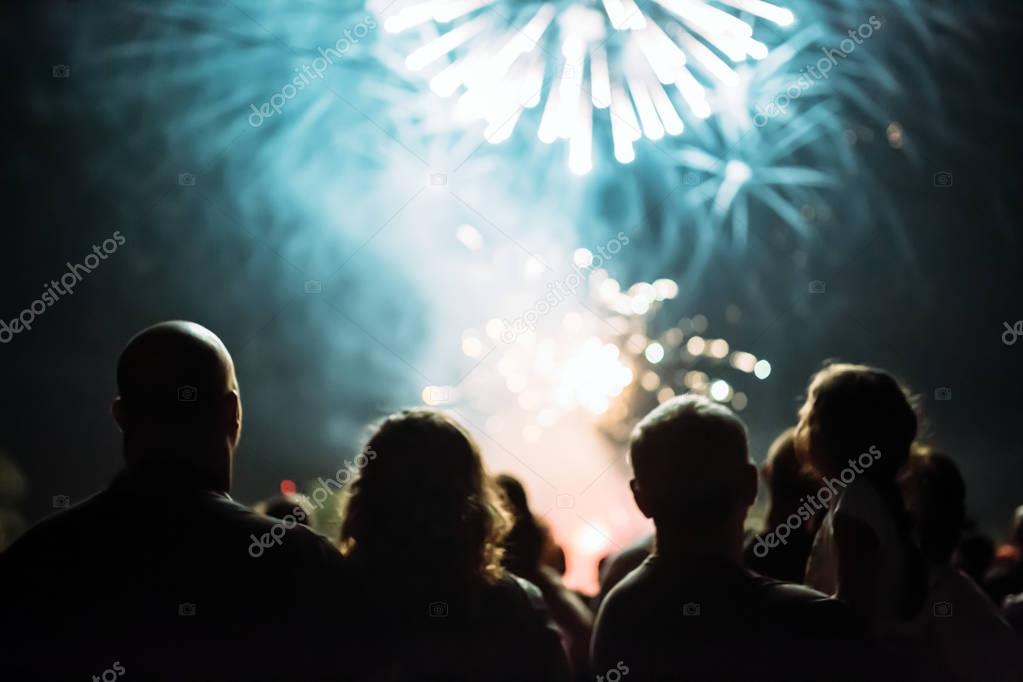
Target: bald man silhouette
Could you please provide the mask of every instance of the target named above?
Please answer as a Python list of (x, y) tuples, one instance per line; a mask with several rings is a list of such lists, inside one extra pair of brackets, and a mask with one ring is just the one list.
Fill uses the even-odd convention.
[(112, 413), (123, 434), (126, 469), (130, 474), (163, 479), (185, 486), (223, 493), (230, 490), (234, 453), (241, 435), (242, 405), (232, 359), (221, 340), (206, 328), (191, 322), (173, 321), (154, 325), (136, 335), (122, 352), (117, 369), (118, 396), (113, 400)]
[[(229, 497), (235, 453), (242, 430), (242, 403), (233, 363), (225, 345), (209, 330), (193, 322), (173, 321), (153, 325), (133, 337), (120, 355), (112, 413), (123, 435), (124, 468), (106, 490), (34, 526), (0, 556), (1, 621), (21, 632), (21, 651), (32, 679), (100, 676), (117, 662), (129, 677), (133, 671), (153, 679), (285, 679), (303, 668), (296, 648), (313, 645), (304, 634), (332, 618), (340, 596), (344, 563), (328, 540), (298, 523), (288, 527), (236, 503)], [(300, 624), (306, 644), (289, 635)], [(258, 641), (272, 640), (271, 655)]]

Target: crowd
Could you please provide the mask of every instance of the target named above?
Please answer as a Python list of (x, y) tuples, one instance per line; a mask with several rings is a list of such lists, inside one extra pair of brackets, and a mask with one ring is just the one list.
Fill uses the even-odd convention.
[[(861, 365), (831, 364), (812, 377), (795, 425), (776, 438), (760, 470), (751, 461), (744, 424), (730, 409), (698, 395), (682, 395), (663, 402), (635, 426), (629, 445), (632, 497), (656, 531), (601, 562), (599, 595), (578, 594), (561, 583), (566, 559), (515, 477), (488, 475), (478, 444), (455, 419), (437, 410), (415, 409), (392, 414), (376, 426), (343, 487), (341, 528), (331, 539), (311, 529), (314, 511), (306, 498), (279, 498), (250, 509), (229, 496), (244, 411), (229, 351), (211, 331), (190, 322), (165, 322), (143, 330), (129, 342), (118, 361), (113, 416), (123, 435), (124, 468), (106, 490), (31, 527), (0, 555), (0, 625), (4, 679), (82, 680), (444, 680), (558, 682), (577, 680), (851, 680), (1006, 681), (1023, 679), (1023, 506), (1017, 512), (1009, 544), (999, 548), (968, 521), (965, 485), (955, 459), (920, 442), (916, 411), (905, 388), (887, 372)], [(747, 515), (762, 482), (771, 497), (764, 530), (747, 532)]]

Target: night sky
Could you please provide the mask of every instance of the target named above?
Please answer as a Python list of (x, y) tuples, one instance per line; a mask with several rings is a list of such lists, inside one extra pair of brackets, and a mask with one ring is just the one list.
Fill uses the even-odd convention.
[[(20, 510), (31, 521), (49, 514), (56, 494), (79, 500), (105, 486), (121, 465), (118, 434), (109, 415), (117, 354), (130, 336), (145, 325), (167, 318), (190, 318), (215, 330), (235, 356), (247, 413), (234, 494), (248, 503), (275, 493), (280, 479), (306, 480), (333, 469), (333, 462), (357, 449), (364, 424), (390, 410), (416, 402), (421, 387), (404, 360), (422, 358), (439, 316), (387, 251), (401, 248), (401, 239), (374, 241), (313, 299), (303, 294), (304, 274), (325, 254), (349, 254), (364, 241), (349, 233), (328, 234), (291, 215), (274, 214), (273, 204), (246, 208), (275, 227), (265, 232), (237, 222), (233, 186), (221, 179), (216, 162), (201, 174), (203, 201), (177, 181), (178, 175), (202, 164), (161, 134), (161, 122), (141, 111), (110, 111), (116, 102), (86, 98), (77, 83), (106, 77), (71, 67), (70, 79), (54, 78), (51, 70), (86, 39), (76, 31), (79, 8), (52, 2), (48, 7), (4, 9), (2, 46), (6, 75), (4, 268), (0, 269), (0, 318), (10, 320), (42, 293), (44, 286), (119, 230), (126, 243), (0, 350), (0, 448), (24, 469), (29, 488)], [(922, 397), (926, 438), (958, 459), (968, 483), (970, 512), (994, 534), (1003, 534), (1015, 506), (1023, 502), (1023, 343), (1003, 344), (1004, 324), (1023, 320), (1023, 228), (1021, 224), (1019, 15), (1007, 2), (991, 4), (991, 20), (964, 36), (947, 36), (950, 48), (934, 64), (943, 111), (892, 111), (908, 138), (929, 136), (916, 163), (885, 144), (875, 145), (869, 156), (876, 182), (888, 188), (898, 225), (838, 226), (863, 233), (853, 244), (838, 239), (714, 257), (693, 296), (713, 320), (731, 304), (743, 309), (742, 322), (727, 330), (734, 345), (767, 349), (775, 373), (744, 413), (758, 460), (776, 433), (792, 422), (808, 377), (827, 357), (873, 364), (892, 370)], [(629, 226), (646, 255), (616, 265), (636, 276), (663, 257), (641, 227)], [(304, 250), (287, 253), (275, 234), (309, 232)], [(871, 194), (855, 184), (841, 188), (848, 201), (873, 202)], [(130, 36), (131, 21), (115, 3), (108, 11)], [(807, 297), (807, 280), (826, 281), (826, 294)], [(373, 340), (385, 334), (400, 358)], [(509, 188), (508, 179), (494, 173), (494, 188)], [(951, 400), (936, 400), (936, 389), (948, 387)], [(385, 148), (393, 142), (382, 136), (367, 143)], [(950, 173), (950, 187), (934, 181), (942, 172)], [(446, 305), (458, 306), (459, 291), (453, 290)]]

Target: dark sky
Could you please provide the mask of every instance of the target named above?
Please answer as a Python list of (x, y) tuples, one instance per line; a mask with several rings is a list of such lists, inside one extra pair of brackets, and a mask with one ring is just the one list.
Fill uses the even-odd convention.
[[(51, 73), (75, 33), (44, 9), (4, 9), (3, 46), (6, 78), (4, 267), (0, 271), (0, 317), (10, 320), (63, 270), (64, 261), (80, 261), (91, 247), (121, 229), (133, 245), (128, 258), (109, 260), (71, 296), (46, 311), (33, 329), (0, 346), (0, 447), (23, 467), (31, 489), (22, 510), (32, 520), (49, 513), (53, 494), (80, 499), (103, 486), (120, 465), (118, 439), (108, 413), (116, 354), (133, 332), (158, 319), (191, 317), (217, 330), (235, 353), (240, 373), (275, 388), (246, 394), (249, 423), (242, 452), (246, 467), (238, 482), (238, 496), (248, 502), (272, 492), (277, 480), (323, 472), (334, 455), (316, 425), (326, 421), (354, 447), (359, 424), (409, 399), (412, 382), (392, 360), (371, 351), (340, 315), (334, 333), (351, 339), (344, 348), (345, 364), (324, 368), (317, 364), (328, 341), (314, 312), (283, 304), (274, 316), (266, 302), (301, 298), (301, 291), (280, 292), (281, 264), (261, 247), (219, 234), (224, 225), (143, 183), (130, 191), (104, 183), (99, 161), (110, 144), (137, 131), (109, 126), (99, 114), (105, 102), (70, 107)], [(912, 169), (880, 150), (874, 160), (897, 200), (901, 230), (874, 229), (853, 253), (810, 255), (810, 271), (829, 286), (827, 295), (808, 302), (803, 292), (776, 285), (786, 277), (765, 275), (762, 283), (770, 308), (748, 312), (749, 324), (733, 335), (738, 344), (763, 339), (772, 349), (776, 398), (747, 413), (757, 455), (790, 420), (808, 376), (828, 357), (867, 362), (893, 370), (922, 396), (929, 438), (959, 459), (968, 482), (971, 510), (994, 531), (1002, 532), (1015, 505), (1023, 503), (1023, 340), (1011, 347), (1002, 343), (1003, 322), (1023, 321), (1023, 236), (1020, 171), (1018, 17), (995, 8), (992, 21), (966, 50), (972, 63), (967, 71), (936, 64), (948, 128), (941, 144), (927, 144), (918, 167)], [(381, 295), (377, 311), (382, 320), (401, 312), (408, 346), (430, 329), (430, 320), (414, 311), (415, 293), (397, 300)], [(713, 274), (706, 281), (705, 309), (715, 313), (740, 296), (747, 286)], [(372, 294), (373, 261), (340, 280), (330, 294), (338, 299)], [(154, 147), (147, 156), (129, 152), (119, 163), (144, 177), (165, 150)], [(280, 452), (303, 452), (297, 471), (281, 465)], [(951, 172), (952, 187), (935, 187), (935, 172)], [(238, 268), (245, 286), (217, 274)], [(934, 400), (938, 387), (951, 388), (951, 401)], [(178, 238), (167, 237), (169, 224), (181, 226)]]

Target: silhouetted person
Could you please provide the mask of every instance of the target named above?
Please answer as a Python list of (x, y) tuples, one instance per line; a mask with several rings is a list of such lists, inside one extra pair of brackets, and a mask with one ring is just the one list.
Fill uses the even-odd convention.
[[(795, 428), (789, 428), (776, 438), (770, 448), (765, 462), (759, 471), (769, 493), (770, 501), (765, 530), (749, 540), (744, 553), (747, 566), (760, 574), (789, 582), (802, 583), (822, 508), (809, 500), (820, 490), (820, 483), (805, 471), (796, 453), (794, 440)], [(771, 547), (766, 544), (770, 538), (785, 536)]]
[(536, 519), (529, 507), (527, 494), (520, 481), (509, 475), (499, 475), (496, 480), (512, 513), (513, 525), (504, 542), (505, 552), (504, 565), (508, 571), (531, 582), (539, 588), (552, 618), (564, 634), (564, 641), (576, 680), (591, 679), (589, 672), (589, 645), (593, 623), (593, 616), (584, 602), (573, 592), (564, 586), (557, 571), (543, 564), (544, 549), (551, 544), (549, 530)]
[[(767, 529), (747, 540), (744, 555), (747, 566), (759, 574), (788, 582), (801, 583), (821, 511), (809, 506), (806, 501), (819, 487), (814, 478), (804, 471), (795, 451), (793, 437), (795, 428), (790, 428), (777, 437), (769, 449), (767, 459), (760, 472), (771, 499), (767, 520)], [(600, 590), (598, 605), (612, 588), (630, 572), (640, 565), (651, 552), (655, 538), (651, 535), (643, 538), (609, 558), (600, 575)], [(769, 549), (765, 544), (772, 532), (777, 538), (777, 530), (784, 523), (788, 523), (793, 530)]]
[(816, 535), (805, 574), (805, 584), (846, 602), (872, 634), (875, 660), (881, 662), (887, 677), (938, 680), (943, 672), (935, 663), (921, 619), (927, 587), (926, 567), (897, 480), (898, 471), (906, 464), (916, 436), (918, 419), (907, 390), (891, 375), (876, 368), (850, 364), (831, 364), (812, 377), (795, 435), (797, 451), (821, 479), (822, 487), (814, 499), (827, 510)]
[[(229, 497), (235, 454), (242, 428), (242, 405), (232, 360), (222, 342), (210, 331), (194, 323), (175, 321), (150, 326), (131, 339), (119, 358), (113, 416), (123, 435), (124, 468), (107, 489), (31, 528), (0, 557), (4, 631), (16, 622), (23, 660), (30, 666), (26, 679), (87, 679), (119, 665), (128, 679), (287, 679), (305, 663), (275, 633), (285, 634), (295, 622), (307, 628), (322, 615), (317, 610), (336, 593), (344, 560), (326, 539), (299, 525), (288, 528), (237, 503)], [(265, 650), (259, 640), (274, 643)]]
[(927, 624), (926, 631), (936, 639), (941, 668), (954, 680), (961, 681), (1009, 679), (1013, 672), (1023, 672), (1013, 654), (1014, 634), (996, 606), (969, 577), (951, 566), (951, 559), (959, 540), (965, 517), (966, 486), (956, 462), (946, 455), (918, 445), (900, 478), (906, 504), (916, 523), (923, 554), (928, 563), (928, 588), (923, 616)]
[(634, 478), (630, 483), (639, 510), (654, 521), (656, 532), (655, 552), (608, 594), (598, 616), (593, 645), (593, 673), (608, 677), (613, 669), (630, 682), (650, 680), (800, 680), (841, 679), (853, 671), (846, 659), (840, 668), (826, 662), (846, 652), (855, 631), (848, 608), (810, 589), (760, 576), (744, 567), (742, 556), (744, 520), (757, 492), (757, 471), (748, 458), (745, 426), (729, 409), (700, 396), (686, 395), (668, 400), (644, 418), (634, 430), (629, 449)]
[(478, 445), (456, 421), (441, 413), (423, 408), (393, 414), (376, 427), (364, 451), (372, 452), (344, 498), (340, 541), (358, 587), (345, 612), (361, 635), (356, 641), (356, 655), (338, 664), (358, 679), (413, 680), (559, 681), (568, 679), (568, 664), (557, 628), (549, 621), (540, 590), (526, 581), (509, 574), (502, 566), (502, 542), (512, 523), (494, 482), (485, 471)]
[(913, 619), (920, 612), (926, 587), (923, 562), (912, 536), (912, 521), (906, 511), (896, 477), (907, 460), (917, 432), (917, 416), (902, 386), (888, 373), (862, 365), (834, 364), (818, 372), (812, 379), (805, 404), (801, 408), (796, 440), (801, 455), (816, 471), (827, 489), (818, 494), (817, 501), (829, 507), (815, 540), (806, 571), (806, 584), (847, 602), (875, 633), (883, 633)]

